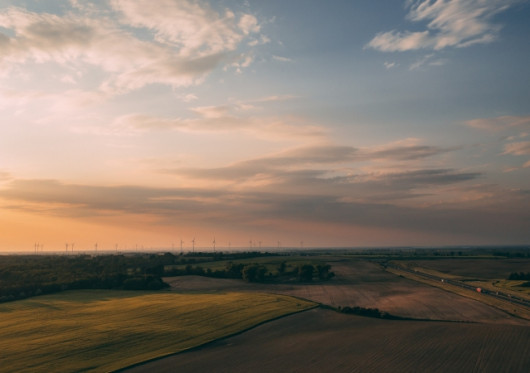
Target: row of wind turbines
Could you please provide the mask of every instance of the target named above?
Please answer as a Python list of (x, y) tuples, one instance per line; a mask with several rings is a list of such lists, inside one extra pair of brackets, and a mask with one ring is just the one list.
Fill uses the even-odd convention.
[[(262, 241), (257, 241), (249, 240), (249, 247), (251, 250), (257, 248), (261, 251), (262, 245)], [(70, 243), (65, 243), (65, 254), (74, 253), (75, 242)], [(34, 247), (34, 253), (36, 254), (44, 252), (44, 244), (35, 242)], [(196, 238), (195, 240), (195, 236), (191, 241), (192, 246), (191, 248), (193, 253), (195, 252)], [(182, 254), (184, 251), (184, 241), (180, 238), (180, 250)], [(212, 244), (213, 252), (216, 252), (216, 238), (214, 237)], [(94, 243), (94, 252), (98, 253), (98, 243)], [(116, 242), (115, 247), (115, 252), (118, 252), (119, 245)], [(277, 241), (277, 249), (279, 250), (281, 246), (280, 241)], [(304, 245), (303, 241), (300, 241), (300, 248), (303, 249)], [(228, 250), (232, 249), (231, 242), (228, 242)], [(175, 243), (171, 243), (172, 251), (175, 251), (174, 244)], [(138, 251), (138, 244), (135, 245), (135, 250)], [(141, 245), (142, 252), (145, 246)]]

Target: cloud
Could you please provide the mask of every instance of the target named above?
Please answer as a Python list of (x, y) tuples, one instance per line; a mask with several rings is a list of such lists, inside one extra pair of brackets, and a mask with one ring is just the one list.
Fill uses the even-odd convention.
[(530, 116), (499, 116), (501, 117), (487, 118), (477, 118), (463, 122), (470, 127), (491, 132), (497, 132), (504, 131), (511, 128), (515, 128), (526, 129), (530, 130)]
[(469, 173), (455, 172), (455, 170), (449, 169), (422, 169), (424, 170), (419, 170), (397, 173), (392, 173), (384, 175), (378, 177), (379, 180), (383, 179), (387, 181), (390, 181), (395, 185), (403, 183), (408, 188), (412, 185), (416, 186), (421, 185), (435, 185), (452, 184), (472, 180), (481, 176), (481, 174), (476, 172)]
[(428, 31), (422, 32), (408, 32), (404, 33), (392, 31), (391, 32), (379, 33), (371, 40), (367, 46), (371, 48), (386, 52), (401, 51), (405, 51), (413, 49), (419, 49), (421, 45), (426, 45), (429, 41), (429, 35)]
[(530, 155), (530, 141), (525, 141), (527, 142), (519, 142), (509, 143), (505, 145), (503, 154), (509, 154), (521, 156), (524, 155)]
[(491, 22), (495, 15), (507, 9), (514, 1), (488, 0), (421, 0), (417, 1), (407, 1), (406, 6), (408, 10), (407, 19), (413, 22), (426, 22), (426, 30), (420, 31), (399, 31), (395, 30), (379, 33), (365, 46), (385, 52), (405, 51), (423, 49), (439, 50), (450, 47), (467, 47), (472, 45), (490, 43), (496, 40), (501, 27)]
[(160, 42), (174, 45), (178, 48), (180, 56), (202, 56), (235, 50), (246, 34), (260, 32), (257, 18), (250, 14), (243, 14), (238, 21), (234, 12), (227, 10), (222, 14), (215, 11), (207, 3), (200, 1), (174, 0), (159, 0), (154, 3), (148, 0), (129, 1), (121, 0), (110, 1), (114, 9), (122, 13), (121, 21), (128, 25), (139, 28), (146, 28), (155, 32), (155, 39)]
[(431, 66), (440, 66), (445, 65), (447, 61), (444, 59), (433, 59), (435, 55), (432, 53), (422, 57), (410, 65), (409, 70), (415, 70), (420, 68), (426, 65)]
[(227, 105), (223, 106), (209, 106), (195, 107), (191, 109), (194, 112), (205, 118), (209, 119), (213, 119), (222, 118), (228, 116), (230, 112), (230, 107)]
[(290, 58), (274, 55), (273, 54), (272, 58), (277, 61), (282, 62), (292, 62), (294, 61)]
[(261, 28), (255, 16), (248, 14), (244, 14), (240, 19), (238, 23), (240, 30), (242, 30), (245, 35), (247, 35), (251, 33), (257, 33), (259, 32)]
[(190, 94), (180, 95), (178, 96), (182, 101), (187, 103), (192, 102), (198, 99), (198, 98), (199, 97), (192, 93), (188, 93)]
[(11, 178), (12, 178), (10, 173), (4, 171), (0, 171), (0, 182), (11, 180)]
[(421, 145), (411, 145), (407, 146), (389, 146), (366, 151), (366, 157), (372, 159), (395, 160), (413, 160), (426, 158), (448, 152), (454, 150), (454, 148), (441, 148), (433, 146)]
[[(401, 162), (403, 168), (409, 162), (427, 158), (450, 150), (427, 146), (404, 146), (389, 148), (360, 149), (348, 146), (326, 145), (317, 145), (296, 148), (263, 157), (237, 162), (227, 166), (215, 168), (189, 168), (165, 169), (160, 171), (194, 179), (214, 181), (223, 181), (228, 184), (237, 185), (252, 185), (261, 187), (273, 184), (291, 192), (316, 189), (321, 193), (345, 193), (349, 196), (353, 190), (360, 191), (359, 195), (368, 196), (381, 190), (381, 182), (385, 191), (392, 195), (398, 188), (402, 190), (431, 185), (439, 185), (471, 180), (479, 176), (479, 173), (462, 173), (446, 169), (441, 170), (437, 169), (406, 171), (400, 173), (392, 172), (363, 174), (358, 172), (352, 173), (351, 168), (356, 164), (376, 161)], [(354, 185), (356, 189), (351, 189)]]
[[(0, 10), (0, 26), (8, 31), (0, 34), (0, 67), (5, 76), (11, 76), (25, 65), (51, 63), (86, 74), (91, 68), (97, 68), (102, 72), (99, 90), (112, 95), (125, 93), (155, 83), (176, 87), (189, 86), (201, 83), (209, 72), (220, 66), (233, 63), (234, 57), (230, 55), (237, 50), (250, 35), (259, 31), (258, 21), (253, 15), (243, 14), (239, 17), (229, 10), (222, 14), (217, 12), (204, 2), (183, 0), (179, 1), (163, 0), (153, 3), (141, 0), (132, 2), (115, 0), (111, 2), (113, 12), (109, 9), (79, 6), (73, 3), (74, 9), (63, 14), (37, 13), (17, 7), (11, 7)], [(249, 66), (252, 60), (245, 57), (239, 63), (239, 69)]]
[[(132, 186), (100, 186), (63, 183), (57, 180), (13, 180), (0, 193), (0, 197), (9, 203), (8, 209), (30, 211), (49, 216), (62, 216), (84, 218), (131, 215), (149, 217), (151, 224), (168, 224), (189, 223), (213, 224), (219, 229), (227, 229), (235, 224), (242, 227), (257, 227), (264, 229), (298, 223), (303, 224), (337, 225), (345, 227), (376, 227), (382, 229), (396, 229), (412, 232), (434, 232), (446, 236), (468, 234), (502, 241), (511, 236), (510, 242), (523, 240), (528, 237), (528, 211), (520, 206), (529, 199), (527, 194), (511, 192), (491, 208), (484, 206), (469, 208), (465, 205), (452, 206), (416, 207), (392, 204), (385, 200), (367, 202), (351, 201), (336, 195), (319, 193), (317, 188), (311, 194), (295, 192), (283, 192), (276, 189), (233, 191), (225, 189), (163, 188)], [(405, 177), (431, 182), (439, 182), (439, 177), (455, 174), (449, 169), (396, 177), (402, 181)]]
[(312, 124), (300, 118), (261, 116), (252, 116), (253, 109), (252, 105), (235, 104), (196, 107), (189, 109), (198, 116), (191, 118), (171, 118), (140, 114), (128, 114), (115, 119), (109, 130), (110, 135), (121, 132), (142, 132), (168, 130), (203, 133), (223, 132), (237, 130), (253, 137), (274, 141), (322, 141), (327, 135), (327, 131), (324, 127)]

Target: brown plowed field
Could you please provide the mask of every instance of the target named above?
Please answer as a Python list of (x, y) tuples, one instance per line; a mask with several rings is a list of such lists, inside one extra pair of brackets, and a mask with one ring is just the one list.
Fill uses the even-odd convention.
[(385, 271), (377, 264), (366, 261), (338, 261), (330, 263), (337, 276), (330, 281), (307, 284), (292, 283), (288, 284), (251, 284), (238, 280), (218, 279), (194, 276), (186, 276), (166, 279), (176, 291), (214, 292), (231, 291), (260, 291), (278, 293), (296, 296), (333, 306), (356, 306), (379, 309), (401, 317), (422, 319), (464, 321), (491, 323), (528, 324), (488, 305), (433, 287), (400, 277)]
[(175, 372), (398, 372), (528, 372), (530, 365), (530, 327), (524, 326), (438, 322), (381, 320), (341, 314), (330, 310), (316, 309), (273, 321), (236, 336), (221, 340), (195, 350), (175, 355), (127, 370), (128, 373)]

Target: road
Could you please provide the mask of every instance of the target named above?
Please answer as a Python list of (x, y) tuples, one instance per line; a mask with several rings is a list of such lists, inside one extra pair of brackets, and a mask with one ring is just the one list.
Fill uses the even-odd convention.
[[(455, 286), (474, 291), (477, 291), (477, 287), (472, 285), (467, 284), (464, 282), (445, 278), (434, 275), (416, 270), (412, 270), (408, 268), (397, 265), (390, 263), (386, 263), (385, 266), (398, 270), (410, 273), (418, 276), (437, 281), (446, 283)], [(488, 290), (482, 289), (481, 292), (484, 296), (489, 296), (501, 300), (506, 301), (530, 308), (530, 302), (526, 299), (499, 291), (493, 292)]]

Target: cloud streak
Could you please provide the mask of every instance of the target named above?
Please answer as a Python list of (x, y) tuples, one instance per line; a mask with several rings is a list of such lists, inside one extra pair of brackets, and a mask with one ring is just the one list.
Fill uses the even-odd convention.
[(504, 131), (511, 128), (516, 128), (524, 130), (530, 130), (530, 116), (499, 116), (501, 117), (487, 118), (477, 118), (463, 122), (468, 126), (473, 128), (490, 132), (499, 132)]
[(523, 142), (519, 142), (509, 143), (505, 145), (504, 150), (505, 148), (504, 154), (509, 154), (521, 156), (524, 155), (530, 155), (530, 141), (527, 141)]
[[(349, 146), (327, 145), (311, 145), (287, 150), (276, 154), (254, 159), (238, 162), (228, 166), (218, 168), (196, 169), (185, 169), (165, 170), (169, 172), (197, 178), (232, 180), (239, 180), (252, 177), (269, 175), (271, 180), (277, 180), (294, 175), (300, 176), (301, 172), (308, 173), (312, 176), (319, 176), (336, 172), (334, 168), (340, 168), (353, 163), (359, 163), (373, 161), (393, 161), (398, 162), (419, 160), (449, 152), (452, 150), (430, 146), (419, 146), (415, 145), (405, 146), (388, 146), (369, 149), (360, 149)], [(321, 167), (315, 170), (310, 167)]]
[[(481, 234), (497, 239), (511, 236), (520, 239), (525, 238), (529, 211), (514, 206), (528, 200), (528, 195), (512, 192), (500, 203), (495, 204), (493, 209), (486, 206), (468, 208), (464, 205), (455, 206), (415, 207), (392, 204), (387, 201), (349, 201), (334, 195), (315, 192), (311, 194), (278, 192), (273, 189), (265, 191), (235, 191), (216, 189), (161, 188), (130, 186), (94, 186), (62, 183), (56, 180), (13, 180), (0, 193), (0, 197), (9, 203), (8, 209), (38, 212), (47, 215), (74, 217), (137, 215), (154, 217), (158, 224), (206, 222), (214, 223), (219, 230), (236, 224), (242, 227), (274, 227), (284, 224), (333, 224), (345, 227), (372, 227), (396, 229), (412, 232), (421, 231), (447, 235)], [(406, 178), (425, 183), (439, 183), (443, 177), (450, 177), (442, 182), (452, 183), (474, 178), (473, 174), (461, 176), (455, 180), (453, 171), (443, 170), (428, 171), (397, 175), (393, 181), (402, 182)]]
[(491, 43), (497, 39), (501, 27), (492, 22), (492, 18), (497, 14), (507, 9), (514, 2), (510, 1), (490, 0), (421, 0), (419, 1), (407, 1), (406, 6), (408, 10), (407, 19), (413, 22), (426, 23), (426, 29), (421, 31), (399, 31), (395, 30), (379, 33), (365, 46), (384, 52), (401, 52), (422, 49), (440, 50), (446, 48), (453, 47), (462, 48), (477, 44)]
[(327, 135), (327, 130), (322, 126), (309, 123), (302, 118), (265, 116), (247, 114), (246, 111), (254, 108), (252, 106), (236, 104), (194, 107), (190, 109), (197, 116), (185, 118), (171, 118), (140, 114), (130, 114), (119, 117), (113, 123), (109, 133), (130, 132), (175, 131), (203, 133), (230, 132), (236, 130), (246, 134), (252, 137), (261, 138), (273, 141), (322, 141)]

